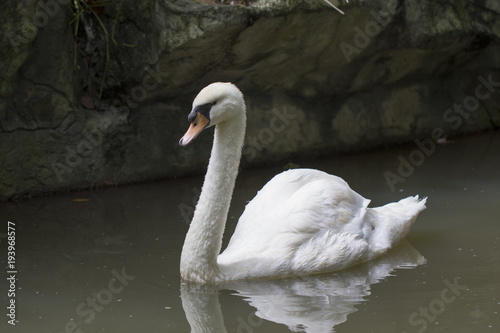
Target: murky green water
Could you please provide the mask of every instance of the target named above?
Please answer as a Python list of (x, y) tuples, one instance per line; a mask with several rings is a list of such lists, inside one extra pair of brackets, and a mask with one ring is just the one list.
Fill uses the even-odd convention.
[[(15, 297), (9, 297), (10, 284), (5, 277), (0, 285), (1, 332), (188, 332), (192, 329), (196, 332), (333, 332), (500, 332), (500, 132), (460, 139), (450, 144), (437, 146), (434, 152), (416, 153), (418, 146), (304, 162), (300, 166), (321, 169), (342, 177), (357, 191), (371, 200), (374, 206), (415, 194), (429, 196), (428, 207), (419, 217), (406, 242), (378, 260), (333, 274), (284, 280), (240, 283), (214, 288), (204, 288), (180, 283), (178, 264), (187, 224), (202, 181), (200, 177), (36, 199), (16, 204), (6, 203), (0, 205), (1, 255), (3, 276), (8, 278), (6, 237), (9, 220), (14, 223), (16, 237), (15, 258)], [(281, 167), (242, 171), (238, 180), (226, 234), (230, 234), (245, 204)], [(9, 303), (15, 299), (16, 326), (8, 324)], [(384, 176), (387, 171), (397, 176), (392, 192)], [(411, 160), (409, 166), (400, 166), (402, 160)]]

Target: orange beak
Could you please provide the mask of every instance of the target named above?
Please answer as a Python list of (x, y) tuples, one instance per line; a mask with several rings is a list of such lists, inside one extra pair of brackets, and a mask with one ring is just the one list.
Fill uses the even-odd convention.
[(208, 119), (204, 116), (199, 113), (198, 112), (195, 118), (191, 123), (187, 131), (184, 135), (179, 141), (179, 145), (183, 147), (187, 145), (199, 135), (205, 127), (209, 124), (210, 120)]

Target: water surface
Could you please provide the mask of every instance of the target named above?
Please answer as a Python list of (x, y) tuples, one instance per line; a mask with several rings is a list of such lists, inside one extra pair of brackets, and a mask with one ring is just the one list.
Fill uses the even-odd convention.
[[(437, 145), (433, 152), (419, 154), (416, 146), (308, 161), (294, 161), (302, 167), (316, 168), (341, 176), (359, 193), (372, 200), (372, 207), (415, 194), (429, 197), (427, 208), (419, 217), (406, 241), (378, 260), (340, 272), (292, 279), (228, 284), (217, 288), (181, 284), (178, 270), (180, 253), (190, 217), (202, 183), (202, 177), (197, 177), (34, 199), (25, 202), (0, 204), (1, 259), (4, 276), (8, 276), (6, 238), (8, 220), (15, 223), (16, 239), (16, 326), (7, 324), (8, 285), (5, 278), (0, 284), (2, 318), (0, 325), (2, 332), (188, 332), (285, 332), (296, 331), (321, 332), (499, 332), (500, 325), (500, 132), (458, 139), (446, 145)], [(245, 205), (265, 183), (286, 166), (243, 170), (238, 178), (225, 237), (226, 244)], [(387, 172), (400, 177), (392, 186), (386, 181)], [(412, 157), (409, 170), (400, 166)]]

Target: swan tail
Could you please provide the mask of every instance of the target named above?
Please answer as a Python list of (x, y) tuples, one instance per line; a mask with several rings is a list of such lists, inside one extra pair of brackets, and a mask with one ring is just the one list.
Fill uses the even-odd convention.
[(421, 199), (417, 196), (404, 198), (397, 202), (387, 204), (383, 206), (375, 208), (368, 208), (367, 215), (368, 223), (371, 224), (372, 232), (368, 240), (370, 249), (368, 259), (373, 259), (386, 251), (405, 237), (409, 232), (419, 213), (424, 210), (427, 197)]

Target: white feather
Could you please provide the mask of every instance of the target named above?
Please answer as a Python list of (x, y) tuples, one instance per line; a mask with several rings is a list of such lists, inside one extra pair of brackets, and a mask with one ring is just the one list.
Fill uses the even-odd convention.
[(425, 208), (425, 202), (412, 197), (381, 207), (373, 209), (367, 207), (370, 201), (351, 190), (347, 183), (340, 178), (317, 170), (305, 169), (297, 169), (284, 172), (274, 177), (256, 196), (246, 207), (227, 248), (217, 259), (222, 272), (234, 279), (252, 279), (273, 276), (291, 276), (339, 270), (376, 257), (386, 251), (394, 244), (406, 236), (418, 213)]

